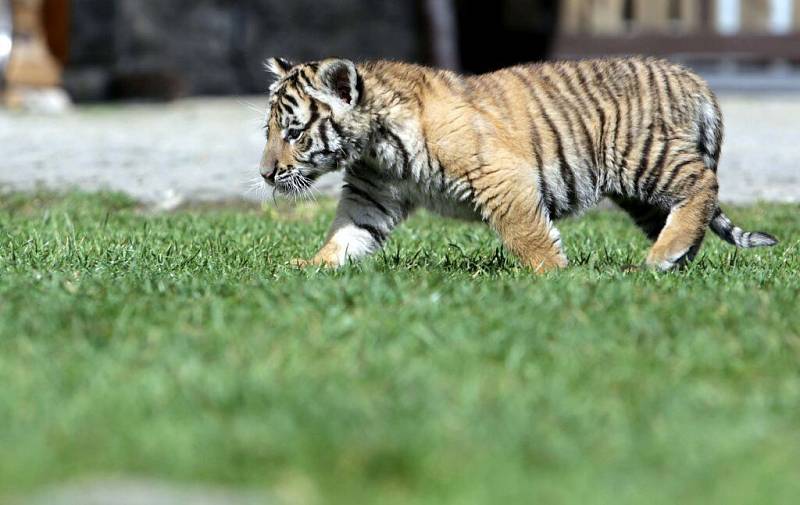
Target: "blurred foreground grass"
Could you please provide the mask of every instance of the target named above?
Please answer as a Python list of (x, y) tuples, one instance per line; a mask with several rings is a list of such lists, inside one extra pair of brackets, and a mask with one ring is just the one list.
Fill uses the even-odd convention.
[(597, 212), (560, 225), (572, 266), (566, 271), (535, 278), (503, 252), (493, 234), (484, 227), (417, 215), (398, 231), (378, 257), (337, 271), (298, 271), (286, 265), (292, 257), (311, 255), (323, 237), (333, 206), (293, 208), (288, 212), (220, 207), (149, 216), (118, 195), (2, 195), (0, 202), (0, 495), (24, 493), (50, 483), (86, 476), (131, 475), (279, 489), (289, 487), (299, 502), (340, 503), (792, 503), (800, 494), (800, 265), (798, 205), (762, 205), (728, 212), (743, 228), (770, 231), (783, 241), (771, 250), (738, 251), (710, 235), (700, 257), (687, 271), (663, 275), (623, 270), (644, 257), (647, 243), (623, 214), (613, 211)]

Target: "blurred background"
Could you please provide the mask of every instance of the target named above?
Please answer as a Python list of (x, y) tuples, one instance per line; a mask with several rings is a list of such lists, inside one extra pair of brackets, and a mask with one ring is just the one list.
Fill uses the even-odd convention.
[[(722, 172), (759, 185), (767, 175), (778, 182), (773, 187), (723, 186), (723, 199), (739, 201), (750, 199), (794, 200), (800, 196), (792, 162), (799, 156), (794, 141), (800, 84), (800, 0), (497, 0), (492, 2), (453, 0), (0, 0), (0, 67), (4, 112), (0, 119), (0, 137), (5, 165), (0, 165), (0, 185), (14, 189), (42, 186), (124, 189), (143, 199), (174, 205), (188, 198), (221, 199), (241, 197), (257, 162), (261, 141), (256, 126), (269, 82), (261, 63), (271, 55), (303, 61), (334, 55), (356, 59), (386, 58), (434, 65), (468, 73), (479, 73), (521, 62), (635, 53), (661, 56), (687, 64), (701, 73), (722, 96), (729, 132)], [(766, 141), (774, 145), (767, 162), (755, 150)], [(335, 179), (322, 187), (336, 188)]]

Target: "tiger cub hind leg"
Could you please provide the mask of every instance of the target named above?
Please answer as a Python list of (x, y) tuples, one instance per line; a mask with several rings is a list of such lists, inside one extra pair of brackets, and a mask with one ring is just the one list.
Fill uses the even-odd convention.
[(693, 259), (699, 250), (706, 232), (718, 206), (718, 184), (716, 174), (699, 162), (685, 167), (681, 178), (670, 187), (665, 189), (675, 203), (671, 209), (665, 223), (647, 257), (646, 265), (664, 271), (684, 265)]

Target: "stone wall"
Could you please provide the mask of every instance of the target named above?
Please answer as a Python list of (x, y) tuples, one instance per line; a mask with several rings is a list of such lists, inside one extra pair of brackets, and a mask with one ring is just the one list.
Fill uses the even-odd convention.
[(188, 94), (233, 94), (261, 92), (265, 90), (267, 78), (260, 65), (268, 56), (279, 55), (300, 61), (335, 55), (356, 59), (387, 58), (415, 61), (420, 59), (421, 26), (418, 2), (388, 0), (72, 0), (70, 59), (65, 80), (67, 89), (79, 100), (103, 99), (115, 96), (165, 98)]

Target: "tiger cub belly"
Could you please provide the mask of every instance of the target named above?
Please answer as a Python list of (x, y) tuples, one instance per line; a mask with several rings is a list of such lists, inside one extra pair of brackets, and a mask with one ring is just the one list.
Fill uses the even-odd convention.
[(431, 199), (420, 203), (421, 206), (427, 210), (434, 212), (445, 217), (458, 219), (468, 221), (481, 221), (482, 218), (480, 214), (475, 208), (473, 204), (469, 202), (463, 202), (447, 199)]

